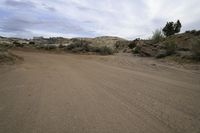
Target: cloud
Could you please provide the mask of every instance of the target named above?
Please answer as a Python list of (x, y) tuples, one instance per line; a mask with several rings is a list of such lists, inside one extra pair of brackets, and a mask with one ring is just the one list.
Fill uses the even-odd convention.
[[(151, 36), (152, 32), (157, 28), (161, 28), (165, 25), (167, 21), (175, 21), (178, 19), (180, 19), (183, 25), (182, 31), (187, 30), (191, 28), (200, 28), (199, 24), (200, 20), (198, 16), (200, 13), (200, 8), (197, 6), (200, 5), (200, 0), (177, 0), (173, 2), (169, 0), (103, 0), (99, 1), (89, 0), (42, 0), (5, 0), (0, 2), (0, 17), (2, 18), (0, 21), (0, 33), (2, 34), (13, 35), (21, 37), (25, 35), (30, 37), (39, 35), (50, 36), (54, 35), (58, 36), (61, 35), (65, 37), (73, 37), (77, 36), (92, 37), (102, 35), (118, 36), (126, 38), (133, 39), (136, 37), (142, 37)], [(29, 33), (31, 35), (26, 35), (25, 33)]]
[[(49, 14), (44, 14), (46, 13), (39, 15), (35, 15), (27, 13), (22, 13), (24, 14), (17, 15), (11, 16), (13, 17), (5, 18), (0, 20), (0, 32), (9, 33), (15, 33), (17, 34), (13, 36), (20, 37), (26, 37), (31, 38), (34, 34), (35, 36), (40, 35), (48, 37), (54, 35), (65, 35), (65, 37), (74, 37), (77, 35), (83, 36), (92, 35), (93, 31), (89, 31), (84, 29), (80, 26), (78, 25), (81, 23), (74, 20), (66, 18), (62, 18), (53, 16)], [(43, 34), (43, 35), (41, 34), (42, 32)]]
[(56, 10), (54, 7), (50, 6), (45, 3), (42, 3), (42, 6), (48, 10), (53, 12), (57, 11)]
[(35, 4), (33, 2), (24, 0), (23, 1), (15, 0), (6, 0), (5, 3), (6, 7), (7, 6), (18, 8), (34, 8), (35, 6)]

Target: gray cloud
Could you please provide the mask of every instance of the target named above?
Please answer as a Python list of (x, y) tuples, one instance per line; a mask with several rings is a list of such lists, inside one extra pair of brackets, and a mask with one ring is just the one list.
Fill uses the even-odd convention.
[(55, 12), (56, 10), (54, 7), (50, 6), (45, 3), (43, 3), (42, 6), (46, 9), (50, 11)]
[[(182, 31), (191, 29), (200, 28), (199, 25), (200, 19), (198, 16), (200, 13), (200, 8), (197, 6), (200, 5), (200, 0), (177, 0), (175, 4), (170, 2), (170, 0), (160, 0), (155, 2), (154, 0), (103, 0), (99, 1), (89, 0), (23, 0), (2, 0), (0, 3), (0, 34), (6, 35), (14, 35), (23, 37), (29, 34), (28, 36), (39, 35), (50, 36), (54, 35), (69, 36), (86, 36), (109, 35), (118, 36), (126, 38), (145, 37), (149, 37), (156, 28), (161, 28), (165, 25), (167, 21), (175, 21), (178, 19), (180, 19), (183, 25)], [(177, 8), (177, 3), (179, 5)]]
[(12, 33), (12, 35), (20, 37), (22, 35), (28, 37), (35, 35), (36, 36), (40, 33), (44, 33), (44, 37), (45, 35), (46, 34), (53, 33), (64, 34), (70, 34), (72, 33), (78, 35), (92, 35), (90, 34), (94, 32), (92, 31), (88, 31), (81, 27), (80, 23), (75, 21), (75, 20), (59, 18), (53, 19), (47, 20), (49, 19), (40, 19), (36, 17), (31, 16), (27, 16), (21, 15), (23, 16), (16, 16), (8, 18), (2, 19), (0, 21), (0, 32), (8, 33)]
[(6, 0), (5, 3), (6, 7), (7, 6), (18, 8), (35, 8), (36, 7), (34, 3), (30, 1), (24, 0), (23, 1), (21, 0), (20, 1), (14, 0)]

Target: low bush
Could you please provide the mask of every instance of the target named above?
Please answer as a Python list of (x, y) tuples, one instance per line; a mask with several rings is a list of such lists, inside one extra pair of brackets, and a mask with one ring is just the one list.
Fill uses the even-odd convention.
[(57, 46), (55, 45), (46, 45), (45, 50), (53, 50), (57, 48)]
[(72, 51), (73, 53), (74, 49), (77, 49), (74, 51), (78, 52), (78, 50), (81, 52), (92, 52), (92, 47), (88, 44), (83, 44), (73, 43), (75, 44), (71, 44), (65, 47), (65, 50), (68, 51)]
[(75, 44), (71, 44), (65, 47), (65, 51), (67, 51), (75, 53), (81, 53), (90, 52), (94, 52), (98, 53), (102, 55), (109, 55), (114, 53), (114, 51), (109, 47), (105, 46), (99, 47), (95, 47), (88, 44), (83, 44), (73, 43)]
[(167, 53), (167, 55), (171, 55), (174, 54), (177, 48), (177, 46), (175, 42), (173, 41), (168, 41), (170, 42), (166, 42), (164, 43)]
[(0, 46), (0, 52), (4, 52), (8, 50), (6, 49), (8, 48)]
[(137, 54), (140, 53), (141, 49), (140, 47), (136, 46), (132, 51), (133, 54)]
[(28, 43), (31, 45), (35, 45), (35, 42), (31, 41)]
[(131, 50), (132, 49), (136, 47), (138, 41), (140, 41), (140, 38), (136, 38), (136, 39), (130, 42), (128, 46)]
[(196, 32), (196, 30), (191, 30), (190, 32), (191, 34), (195, 34)]
[(154, 31), (153, 34), (152, 38), (150, 39), (154, 42), (152, 43), (157, 43), (164, 40), (164, 36), (161, 30), (158, 29)]
[(40, 44), (35, 47), (38, 49), (51, 50), (53, 50), (57, 48), (57, 47), (58, 46), (54, 45), (46, 44), (48, 45)]
[(45, 45), (41, 44), (37, 44), (35, 47), (38, 49), (44, 49), (45, 47)]
[(123, 49), (128, 47), (129, 46), (131, 42), (130, 41), (126, 41), (120, 40), (121, 41), (117, 41), (114, 46), (116, 50), (123, 50)]
[(130, 42), (131, 43), (127, 46), (131, 49), (132, 49), (136, 47), (136, 43), (137, 42), (134, 41)]
[(0, 64), (14, 64), (17, 59), (21, 59), (20, 60), (24, 58), (22, 58), (17, 56), (9, 52), (8, 51), (5, 47), (0, 47)]
[(95, 50), (99, 52), (96, 52), (102, 55), (110, 55), (114, 53), (113, 49), (110, 49), (112, 48), (105, 46), (100, 47), (96, 48), (97, 49)]
[(23, 44), (18, 42), (19, 41), (14, 41), (13, 44), (15, 47), (24, 47), (24, 45)]
[(15, 46), (11, 43), (1, 43), (0, 46), (0, 48), (5, 48), (6, 49), (14, 47)]
[(200, 35), (200, 30), (198, 31), (195, 30), (191, 33), (196, 36)]
[(82, 53), (86, 52), (82, 49), (84, 48), (78, 47), (75, 48), (70, 51), (74, 53), (79, 53), (84, 52)]
[(184, 33), (189, 33), (195, 35), (195, 36), (199, 36), (200, 34), (200, 30), (190, 30), (192, 31), (187, 31)]
[(185, 33), (190, 33), (189, 29), (188, 31), (185, 31)]
[(80, 47), (82, 45), (74, 44), (69, 44), (71, 45), (67, 45), (65, 49), (66, 50), (71, 50), (75, 48)]
[(192, 49), (191, 50), (194, 55), (194, 59), (196, 59), (200, 60), (200, 40), (196, 40), (192, 42)]
[(66, 46), (61, 44), (57, 47), (60, 49), (62, 49), (66, 47)]

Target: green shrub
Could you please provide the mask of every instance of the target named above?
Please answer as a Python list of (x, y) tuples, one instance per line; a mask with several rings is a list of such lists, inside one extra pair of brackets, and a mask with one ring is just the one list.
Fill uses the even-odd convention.
[(76, 41), (76, 42), (69, 45), (64, 48), (65, 51), (67, 51), (75, 53), (81, 53), (90, 52), (94, 52), (98, 53), (102, 55), (109, 55), (114, 53), (114, 51), (110, 48), (106, 46), (98, 47), (91, 46), (90, 44), (84, 41)]
[(137, 44), (138, 41), (140, 41), (140, 38), (136, 38), (136, 39), (129, 43), (128, 47), (131, 49), (135, 48)]
[(14, 45), (11, 43), (4, 43), (6, 42), (0, 44), (0, 48), (9, 49), (7, 48), (12, 48)]
[(167, 55), (171, 55), (174, 54), (177, 48), (177, 46), (175, 42), (173, 41), (168, 41), (170, 42), (166, 42), (164, 43), (167, 53)]
[(31, 45), (35, 45), (35, 42), (31, 41), (28, 43)]
[(103, 55), (110, 55), (114, 53), (114, 52), (111, 48), (106, 46), (102, 46), (102, 47), (97, 48), (100, 54)]
[(4, 52), (8, 50), (7, 49), (6, 47), (0, 47), (0, 52)]
[(62, 49), (66, 47), (66, 46), (61, 44), (57, 47), (61, 49)]
[(71, 45), (67, 45), (65, 49), (66, 50), (71, 50), (78, 47), (81, 47), (81, 45), (77, 44), (69, 44)]
[(141, 49), (141, 48), (137, 46), (132, 50), (133, 54), (137, 54), (140, 53)]
[(57, 46), (55, 45), (46, 45), (45, 48), (45, 50), (53, 50), (57, 48)]
[(136, 47), (136, 43), (137, 42), (134, 41), (130, 42), (131, 43), (127, 46), (131, 49), (132, 49)]
[(125, 48), (127, 48), (127, 46), (129, 46), (131, 42), (130, 41), (126, 41), (120, 40), (116, 42), (115, 45), (114, 45), (116, 50), (121, 50)]
[(200, 40), (195, 40), (197, 41), (193, 41), (192, 45), (192, 49), (191, 50), (194, 55), (194, 59), (196, 59), (200, 60)]
[(200, 35), (200, 30), (198, 30), (195, 35)]
[(163, 35), (161, 30), (157, 29), (153, 32), (153, 35), (151, 39), (153, 42), (153, 43), (157, 43), (163, 40), (164, 39), (164, 35)]
[(190, 32), (191, 34), (195, 34), (196, 32), (196, 30), (191, 30)]
[(46, 44), (48, 45), (40, 44), (35, 47), (38, 49), (51, 50), (53, 50), (57, 48), (57, 46), (56, 45)]
[[(72, 51), (73, 52), (74, 51), (79, 52), (77, 51), (82, 52), (92, 52), (92, 46), (88, 45), (90, 44), (85, 44), (73, 43), (75, 44), (71, 44), (65, 47), (65, 50), (68, 51)], [(74, 50), (75, 49), (77, 50)]]
[(45, 45), (43, 44), (39, 44), (35, 46), (37, 47), (35, 48), (40, 49), (45, 49)]
[(200, 30), (196, 31), (198, 30), (192, 30), (190, 31), (185, 31), (185, 33), (190, 33), (196, 36), (200, 35)]
[(25, 46), (17, 41), (14, 41), (13, 44), (15, 47), (23, 47)]
[(190, 33), (196, 36), (200, 35), (200, 31), (192, 30)]
[(76, 53), (85, 52), (81, 47), (77, 47), (73, 49), (72, 48), (71, 52)]
[(190, 33), (189, 29), (188, 31), (185, 31), (185, 33)]

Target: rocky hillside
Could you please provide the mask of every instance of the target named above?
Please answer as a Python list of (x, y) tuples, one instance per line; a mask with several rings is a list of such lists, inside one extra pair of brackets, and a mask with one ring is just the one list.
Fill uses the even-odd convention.
[(122, 42), (126, 42), (128, 40), (123, 39), (123, 38), (107, 36), (100, 36), (102, 37), (90, 38), (74, 38), (68, 39), (70, 38), (55, 37), (51, 38), (35, 37), (33, 39), (27, 40), (29, 39), (12, 38), (0, 37), (0, 45), (17, 46), (17, 47), (21, 45), (23, 47), (28, 47), (30, 43), (31, 44), (37, 44), (35, 45), (44, 44), (48, 44), (61, 45), (59, 44), (66, 46), (74, 43), (75, 42), (77, 43), (82, 41), (87, 42), (91, 45), (96, 46), (107, 46), (113, 48), (115, 47), (116, 43)]
[(100, 53), (104, 55), (107, 54), (112, 54), (118, 52), (131, 52), (138, 55), (151, 57), (162, 58), (171, 56), (178, 57), (184, 59), (193, 59), (200, 61), (200, 31), (188, 31), (184, 33), (169, 36), (160, 40), (155, 43), (155, 40), (148, 40), (136, 39), (132, 41), (129, 41), (122, 38), (116, 37), (105, 36), (93, 38), (70, 38), (72, 39), (59, 37), (50, 38), (36, 37), (32, 39), (28, 40), (29, 39), (10, 38), (0, 37), (0, 47), (9, 48), (22, 47), (26, 47), (39, 49), (50, 50), (60, 50), (68, 52), (81, 53)]
[(35, 37), (33, 39), (27, 40), (29, 39), (12, 38), (0, 37), (0, 47), (7, 48), (29, 48), (49, 50), (60, 50), (68, 52), (81, 53), (97, 53), (105, 55), (108, 54), (113, 54), (113, 53), (125, 48), (126, 47), (127, 49), (130, 42), (124, 39), (118, 37), (102, 36), (103, 37), (89, 38), (74, 38), (68, 39), (70, 38), (55, 37), (51, 38)]
[(82, 39), (90, 42), (91, 42), (92, 45), (99, 46), (107, 46), (113, 48), (114, 48), (116, 43), (122, 41), (127, 41), (125, 39), (117, 37), (103, 36), (102, 37), (90, 38), (84, 38)]
[(152, 57), (161, 58), (169, 56), (174, 56), (186, 59), (195, 59), (199, 60), (200, 58), (200, 31), (188, 31), (188, 32), (180, 34), (170, 36), (165, 38), (157, 43), (153, 43), (155, 42), (152, 40), (136, 40), (132, 41), (133, 48), (132, 50), (134, 54), (138, 54), (141, 56), (147, 56)]

